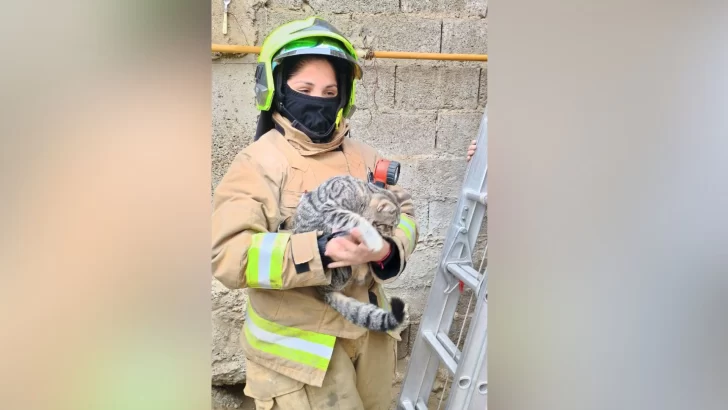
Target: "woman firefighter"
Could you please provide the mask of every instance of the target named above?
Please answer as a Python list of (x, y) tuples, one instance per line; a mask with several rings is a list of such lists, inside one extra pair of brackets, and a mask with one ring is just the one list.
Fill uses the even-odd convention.
[(260, 113), (254, 142), (238, 154), (214, 192), (212, 223), (212, 274), (229, 289), (247, 288), (248, 301), (241, 339), (247, 370), (245, 394), (255, 400), (257, 409), (303, 410), (334, 409), (388, 409), (392, 400), (398, 334), (371, 331), (348, 322), (320, 299), (314, 286), (329, 284), (330, 277), (324, 270), (324, 261), (334, 261), (368, 273), (365, 285), (352, 284), (343, 292), (348, 296), (388, 309), (382, 285), (394, 281), (402, 272), (416, 245), (419, 233), (411, 197), (396, 186), (387, 186), (403, 199), (401, 221), (392, 238), (387, 238), (384, 249), (377, 252), (368, 250), (357, 231), (328, 240), (314, 232), (291, 234), (288, 230), (301, 195), (333, 176), (347, 174), (367, 181), (380, 158), (376, 150), (364, 143), (350, 138), (348, 119), (353, 112), (356, 81), (362, 78), (362, 70), (352, 44), (331, 25), (316, 17), (285, 24), (277, 28), (265, 39), (259, 57), (255, 78), (256, 103)]

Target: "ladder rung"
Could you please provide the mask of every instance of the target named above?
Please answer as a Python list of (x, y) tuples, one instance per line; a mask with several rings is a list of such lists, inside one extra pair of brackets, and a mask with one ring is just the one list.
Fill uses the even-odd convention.
[(430, 345), (441, 361), (447, 367), (451, 374), (455, 374), (457, 369), (457, 362), (449, 355), (447, 351), (443, 346), (437, 339), (435, 335), (430, 331), (424, 331), (422, 334), (425, 339)]
[(459, 362), (461, 354), (457, 347), (450, 339), (446, 334), (442, 332), (438, 332), (437, 337), (438, 341), (440, 341), (443, 346), (454, 359)]
[(401, 402), (401, 405), (402, 409), (407, 410), (428, 410), (427, 406), (422, 400), (418, 400), (416, 405), (413, 406), (412, 402), (410, 400), (406, 399)]
[(403, 401), (402, 401), (401, 405), (404, 410), (416, 410), (415, 408), (409, 400), (405, 400)]
[(480, 282), (480, 274), (469, 265), (462, 265), (458, 263), (450, 263), (446, 265), (449, 272), (464, 283), (470, 288), (477, 294)]
[(467, 189), (463, 191), (467, 199), (472, 200), (481, 204), (486, 205), (487, 201), (487, 193), (481, 193), (473, 190)]

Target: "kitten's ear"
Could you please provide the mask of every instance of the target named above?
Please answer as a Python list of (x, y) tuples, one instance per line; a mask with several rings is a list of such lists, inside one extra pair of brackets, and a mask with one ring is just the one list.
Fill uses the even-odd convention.
[(394, 204), (388, 201), (381, 201), (377, 206), (377, 212), (385, 212), (389, 213), (396, 212), (397, 208)]
[(392, 192), (396, 198), (399, 203), (402, 204), (406, 202), (407, 201), (412, 199), (411, 195), (406, 191), (402, 189), (393, 189), (389, 191)]

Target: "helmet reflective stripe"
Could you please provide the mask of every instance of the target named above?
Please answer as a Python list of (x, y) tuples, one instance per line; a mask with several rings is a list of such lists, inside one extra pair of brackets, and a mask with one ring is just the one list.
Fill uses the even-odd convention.
[(280, 325), (262, 318), (254, 311), (250, 302), (248, 302), (246, 311), (245, 332), (246, 339), (250, 346), (266, 353), (310, 367), (317, 370), (326, 371), (332, 355), (336, 338), (332, 336)]

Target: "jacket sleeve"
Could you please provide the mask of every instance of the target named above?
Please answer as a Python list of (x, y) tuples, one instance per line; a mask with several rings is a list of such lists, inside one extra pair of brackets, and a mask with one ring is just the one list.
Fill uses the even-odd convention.
[(288, 289), (299, 287), (325, 285), (330, 283), (330, 277), (324, 272), (318, 250), (317, 232), (297, 234), (277, 232), (281, 217), (279, 203), (279, 194), (284, 172), (279, 161), (268, 161), (251, 145), (238, 155), (213, 193), (212, 226), (212, 275), (229, 289), (244, 288)]
[[(414, 203), (410, 194), (402, 188), (396, 185), (387, 187), (398, 197), (401, 208), (400, 222), (389, 242), (394, 245), (389, 258), (380, 266), (372, 266), (374, 280), (381, 283), (388, 283), (393, 281), (404, 271), (407, 262), (414, 251), (419, 237), (419, 226), (415, 218), (415, 210)], [(377, 155), (376, 160), (381, 158)]]

